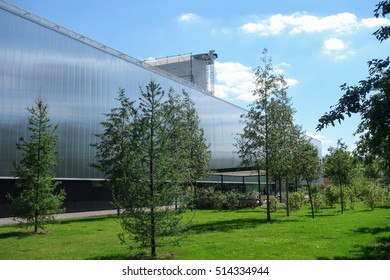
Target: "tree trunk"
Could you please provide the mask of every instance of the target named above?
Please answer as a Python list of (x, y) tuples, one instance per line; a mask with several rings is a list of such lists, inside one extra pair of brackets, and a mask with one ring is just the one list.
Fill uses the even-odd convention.
[(286, 178), (286, 216), (290, 217), (288, 216), (290, 216), (289, 209), (289, 193), (288, 182), (288, 178)]
[(279, 193), (280, 197), (279, 198), (279, 202), (282, 203), (282, 179), (280, 174), (278, 174), (279, 188)]
[(35, 212), (34, 221), (34, 232), (37, 233), (38, 231), (38, 214), (39, 213)]
[(156, 257), (156, 248), (155, 231), (155, 217), (154, 212), (155, 210), (153, 206), (150, 210), (150, 222), (151, 230), (150, 234), (151, 234), (150, 238), (151, 244), (151, 255), (152, 257)]
[(341, 208), (341, 214), (343, 214), (344, 210), (344, 205), (343, 190), (341, 183), (340, 186), (340, 192)]
[[(270, 208), (270, 193), (269, 184), (268, 171), (268, 167), (266, 167), (266, 191), (267, 191), (266, 195), (267, 211), (267, 221), (269, 222), (271, 221)], [(268, 163), (267, 164), (268, 166)]]
[(314, 219), (315, 217), (313, 203), (312, 198), (311, 187), (308, 179), (306, 179), (307, 183), (308, 190), (310, 203), (311, 207), (312, 218)]

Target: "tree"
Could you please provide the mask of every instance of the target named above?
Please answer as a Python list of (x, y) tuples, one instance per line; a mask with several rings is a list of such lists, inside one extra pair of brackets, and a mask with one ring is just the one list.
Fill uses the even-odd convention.
[(118, 99), (121, 103), (121, 107), (113, 109), (111, 114), (106, 115), (107, 120), (101, 124), (106, 128), (103, 134), (98, 135), (101, 141), (93, 145), (98, 149), (98, 160), (97, 167), (104, 172), (106, 177), (119, 191), (115, 199), (117, 207), (122, 208), (121, 219), (121, 224), (124, 231), (120, 236), (122, 242), (126, 242), (127, 236), (135, 242), (138, 249), (150, 249), (151, 257), (156, 257), (158, 247), (172, 242), (176, 243), (182, 236), (184, 228), (179, 211), (175, 211), (171, 206), (178, 200), (186, 184), (203, 176), (209, 167), (209, 154), (194, 105), (186, 92), (181, 97), (170, 90), (167, 95), (159, 85), (152, 81), (146, 86), (146, 90), (140, 89), (141, 93), (137, 106), (121, 92)]
[(336, 148), (332, 147), (328, 148), (329, 154), (325, 156), (324, 160), (324, 164), (325, 174), (331, 179), (334, 184), (338, 186), (340, 190), (341, 208), (341, 213), (345, 212), (344, 211), (344, 190), (351, 182), (352, 178), (353, 162), (353, 158), (349, 151), (347, 151), (347, 146), (339, 138)]
[(183, 203), (189, 203), (192, 210), (196, 183), (196, 181), (202, 178), (206, 178), (210, 172), (210, 162), (211, 154), (205, 140), (204, 131), (200, 126), (200, 120), (197, 113), (194, 102), (190, 98), (188, 93), (183, 90), (181, 96), (169, 93), (167, 109), (172, 112), (171, 122), (175, 124), (171, 145), (171, 157), (176, 159), (173, 168), (177, 177), (177, 182), (183, 182), (183, 187), (181, 199)]
[[(319, 120), (317, 130), (321, 130), (330, 124), (334, 125), (337, 120), (340, 124), (346, 115), (350, 117), (353, 114), (359, 114), (362, 119), (357, 129), (356, 134), (360, 134), (360, 139), (357, 146), (358, 151), (362, 157), (375, 158), (382, 161), (387, 178), (390, 178), (390, 60), (388, 56), (386, 59), (373, 59), (368, 62), (369, 71), (369, 75), (365, 80), (361, 80), (356, 86), (348, 86), (346, 83), (340, 86), (345, 93), (339, 100), (337, 105), (332, 107), (331, 111), (323, 115)], [(374, 13), (375, 17), (384, 16), (390, 13), (390, 1), (381, 1), (376, 6)], [(390, 26), (384, 26), (377, 30), (373, 35), (381, 42), (389, 38), (390, 34)]]
[(295, 164), (295, 171), (298, 178), (302, 177), (306, 181), (309, 197), (312, 215), (313, 220), (315, 217), (315, 207), (313, 202), (312, 187), (312, 182), (320, 177), (321, 171), (321, 164), (320, 160), (318, 156), (318, 151), (316, 147), (310, 143), (309, 139), (305, 136), (303, 132), (297, 126), (296, 133), (297, 131), (296, 140), (296, 144), (293, 150), (293, 156)]
[(19, 164), (15, 164), (15, 175), (17, 179), (17, 187), (21, 189), (19, 196), (15, 198), (8, 194), (11, 204), (11, 209), (16, 218), (25, 222), (27, 226), (34, 225), (34, 232), (37, 233), (39, 228), (43, 228), (45, 224), (55, 219), (53, 215), (64, 211), (61, 207), (65, 197), (65, 192), (62, 190), (56, 193), (56, 187), (60, 184), (55, 179), (55, 174), (54, 170), (60, 160), (57, 147), (58, 136), (55, 134), (57, 127), (52, 125), (48, 116), (48, 105), (39, 97), (35, 102), (35, 106), (27, 108), (30, 115), (28, 121), (28, 127), (29, 135), (27, 139), (22, 135), (17, 144), (17, 149), (21, 152), (22, 158)]
[[(269, 199), (270, 192), (269, 187), (269, 173), (268, 171), (270, 166), (269, 162), (270, 156), (270, 130), (271, 124), (270, 122), (272, 114), (271, 109), (277, 107), (272, 107), (272, 99), (279, 99), (286, 95), (286, 91), (288, 87), (283, 75), (274, 72), (271, 61), (267, 56), (267, 50), (264, 48), (263, 53), (262, 61), (264, 65), (256, 68), (255, 75), (255, 89), (253, 93), (255, 100), (250, 106), (249, 111), (241, 116), (241, 120), (245, 125), (242, 133), (238, 135), (236, 146), (238, 149), (238, 154), (242, 161), (242, 164), (246, 166), (254, 166), (258, 171), (260, 177), (260, 168), (265, 168), (266, 172), (267, 204), (267, 221), (271, 220), (270, 214)], [(259, 189), (260, 187), (260, 178), (259, 179)]]
[(289, 194), (288, 190), (289, 180), (293, 175), (294, 170), (293, 153), (295, 142), (295, 134), (296, 136), (293, 116), (295, 112), (285, 91), (281, 91), (279, 98), (275, 99), (274, 98), (270, 104), (269, 123), (268, 129), (269, 133), (268, 140), (269, 138), (269, 146), (268, 150), (269, 154), (269, 168), (280, 188), (280, 202), (282, 202), (282, 193), (281, 191), (282, 179), (285, 179), (286, 189), (286, 215), (289, 216)]
[(104, 132), (96, 135), (101, 141), (90, 145), (96, 148), (96, 156), (97, 162), (91, 165), (104, 173), (106, 181), (112, 190), (113, 204), (118, 210), (118, 216), (121, 205), (120, 200), (121, 194), (141, 179), (142, 169), (139, 165), (137, 157), (139, 148), (141, 150), (141, 137), (139, 133), (139, 129), (136, 123), (138, 117), (138, 113), (134, 105), (135, 102), (126, 97), (124, 88), (120, 88), (116, 100), (120, 102), (120, 107), (111, 109), (110, 113), (104, 114), (106, 120), (100, 123), (104, 127)]

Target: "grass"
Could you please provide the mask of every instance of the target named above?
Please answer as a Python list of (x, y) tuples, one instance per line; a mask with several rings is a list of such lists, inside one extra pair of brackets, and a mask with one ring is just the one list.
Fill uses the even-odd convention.
[[(268, 259), (285, 260), (338, 259), (390, 259), (390, 205), (379, 207), (372, 211), (360, 204), (356, 211), (348, 211), (341, 215), (338, 208), (323, 209), (313, 221), (310, 216), (308, 208), (292, 212), (290, 217), (286, 217), (283, 210), (271, 214), (272, 222), (267, 223), (265, 209), (246, 209), (238, 211), (223, 211), (201, 210), (186, 213), (184, 219), (193, 219), (189, 232), (189, 236), (181, 242), (180, 246), (158, 248), (158, 252), (163, 258), (208, 260), (217, 259)], [(0, 259), (128, 259), (130, 253), (125, 245), (121, 245), (117, 235), (122, 231), (116, 216), (103, 216), (78, 219), (62, 220), (59, 224), (49, 225), (46, 229), (48, 233), (32, 234), (16, 226), (0, 226)]]

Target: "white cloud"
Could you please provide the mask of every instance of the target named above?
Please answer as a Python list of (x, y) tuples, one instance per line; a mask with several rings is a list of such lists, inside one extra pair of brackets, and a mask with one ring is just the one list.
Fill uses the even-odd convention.
[(200, 17), (197, 15), (192, 13), (188, 13), (186, 14), (182, 14), (178, 19), (179, 22), (186, 23), (194, 22), (200, 20)]
[(390, 25), (390, 20), (386, 18), (367, 18), (361, 20), (361, 26), (367, 28), (377, 28), (383, 26)]
[(290, 78), (286, 78), (287, 83), (289, 87), (297, 86), (296, 85), (300, 82), (298, 80)]
[[(255, 87), (253, 81), (254, 83), (254, 73), (251, 67), (242, 64), (237, 62), (225, 62), (223, 63), (215, 61), (215, 66), (215, 83), (214, 90), (217, 97), (228, 100), (238, 100), (246, 102), (251, 102), (254, 100), (253, 91)], [(283, 74), (283, 71), (281, 67), (291, 67), (286, 62), (274, 67), (275, 73)], [(296, 80), (291, 78), (287, 78), (286, 80), (289, 86), (295, 86), (299, 82)]]
[(351, 49), (350, 51), (348, 45), (341, 40), (333, 37), (324, 41), (323, 44), (322, 49), (324, 54), (328, 56), (337, 61), (340, 60), (346, 59), (348, 56), (353, 54), (354, 53)]
[(225, 62), (223, 63), (215, 61), (215, 69), (216, 73), (215, 78), (215, 86), (214, 88), (216, 96), (225, 99), (236, 99), (249, 102), (253, 100), (252, 92), (254, 88), (253, 80), (254, 76), (253, 72), (251, 68), (242, 64), (235, 62)]
[(278, 35), (285, 31), (291, 34), (312, 33), (319, 33), (328, 31), (340, 34), (350, 33), (357, 30), (360, 27), (367, 28), (371, 28), (390, 24), (390, 20), (383, 18), (370, 18), (362, 19), (360, 22), (355, 14), (346, 12), (323, 17), (319, 17), (308, 14), (305, 12), (297, 12), (290, 15), (277, 14), (269, 17), (258, 22), (252, 22), (242, 25), (241, 28), (245, 33), (256, 33), (262, 36)]
[(347, 47), (345, 43), (341, 40), (336, 38), (331, 38), (326, 40), (325, 40), (323, 44), (324, 50), (327, 51), (331, 52), (334, 51), (341, 51), (346, 49)]

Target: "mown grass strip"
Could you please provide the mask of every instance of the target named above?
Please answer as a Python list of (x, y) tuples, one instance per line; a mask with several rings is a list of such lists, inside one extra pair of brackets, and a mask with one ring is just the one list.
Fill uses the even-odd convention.
[[(188, 237), (181, 242), (180, 246), (170, 246), (159, 248), (160, 258), (179, 259), (273, 259), (280, 260), (343, 259), (390, 259), (390, 205), (383, 206), (371, 211), (360, 204), (355, 211), (346, 211), (342, 216), (339, 212), (339, 208), (322, 209), (315, 219), (310, 219), (310, 213), (308, 208), (292, 212), (290, 217), (286, 217), (284, 211), (280, 210), (272, 215), (272, 222), (267, 224), (265, 209), (246, 209), (238, 211), (223, 211), (201, 210), (185, 213), (184, 219), (193, 219), (189, 227)], [(137, 257), (136, 252), (130, 252), (126, 246), (120, 244), (118, 234), (122, 231), (118, 219), (114, 216), (103, 216), (78, 219), (71, 219), (63, 220), (57, 224), (46, 226), (47, 233), (33, 234), (14, 225), (0, 226), (0, 259), (127, 259)]]

